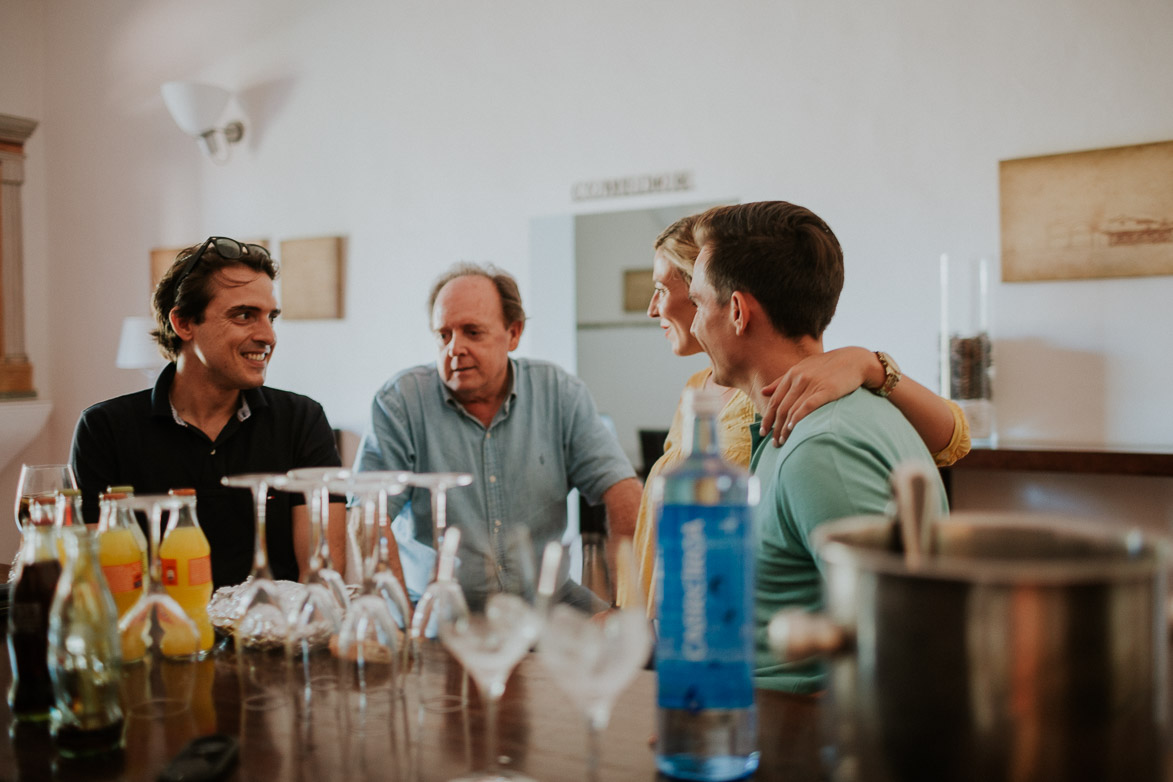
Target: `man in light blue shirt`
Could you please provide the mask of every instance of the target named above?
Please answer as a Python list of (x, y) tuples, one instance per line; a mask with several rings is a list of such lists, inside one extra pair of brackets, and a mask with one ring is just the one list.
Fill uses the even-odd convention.
[[(527, 528), (536, 553), (549, 541), (561, 539), (567, 527), (566, 495), (575, 487), (591, 504), (604, 503), (610, 519), (612, 540), (632, 534), (642, 487), (615, 437), (600, 418), (584, 383), (550, 362), (510, 358), (524, 329), (525, 316), (516, 284), (510, 275), (494, 268), (462, 263), (441, 277), (433, 287), (428, 305), (438, 350), (437, 362), (401, 371), (379, 390), (372, 404), (372, 423), (360, 446), (357, 470), (407, 470), (415, 472), (467, 472), (475, 476), (471, 486), (448, 490), (447, 525), (461, 528), (459, 579), (471, 598), (494, 590), (492, 580), (501, 576), (489, 563), (503, 561), (510, 529)], [(432, 545), (433, 531), (429, 491), (415, 488), (390, 499), (389, 513), (397, 514), (410, 502), (410, 520), (405, 512), (395, 523), (410, 591), (417, 594), (426, 582), (428, 566), (411, 567), (417, 544)], [(568, 580), (564, 565), (561, 598), (587, 609), (604, 607), (588, 591)]]

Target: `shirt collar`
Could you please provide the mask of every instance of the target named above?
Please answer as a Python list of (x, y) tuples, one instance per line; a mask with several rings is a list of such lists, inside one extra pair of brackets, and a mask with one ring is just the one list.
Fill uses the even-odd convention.
[[(509, 380), (510, 388), (502, 407), (498, 412), (496, 417), (502, 417), (508, 415), (513, 401), (517, 396), (517, 388), (518, 366), (515, 359), (509, 358)], [(437, 377), (445, 403), (452, 408), (467, 412), (462, 404), (457, 400), (452, 391), (445, 383), (442, 375), (437, 367)]]
[[(172, 361), (162, 370), (151, 392), (151, 415), (170, 418), (180, 425), (189, 426), (179, 415), (171, 403), (169, 395), (176, 371), (176, 364)], [(241, 395), (240, 404), (235, 416), (238, 421), (244, 422), (256, 411), (267, 407), (268, 403), (262, 387), (243, 390)]]

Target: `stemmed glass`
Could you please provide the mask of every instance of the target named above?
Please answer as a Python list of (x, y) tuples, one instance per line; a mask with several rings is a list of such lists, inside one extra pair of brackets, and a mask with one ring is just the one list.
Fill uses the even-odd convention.
[(24, 524), (29, 518), (31, 502), (38, 497), (49, 497), (64, 489), (77, 489), (77, 483), (71, 466), (67, 464), (48, 464), (36, 465), (22, 464), (18, 485), (15, 507), (15, 518), (18, 529), (23, 530)]
[[(349, 602), (349, 594), (342, 574), (335, 569), (329, 545), (329, 510), (330, 502), (329, 481), (349, 478), (350, 471), (340, 468), (313, 467), (290, 470), (287, 475), (291, 482), (296, 482), (305, 495), (310, 520), (311, 542), (311, 555), (306, 583), (323, 584), (335, 600), (340, 612), (344, 614)], [(292, 490), (295, 485), (291, 483), (286, 489)]]
[[(549, 608), (538, 646), (538, 658), (552, 674), (555, 681), (585, 715), (588, 729), (588, 781), (598, 780), (599, 735), (608, 725), (615, 699), (647, 662), (652, 646), (652, 637), (645, 611), (639, 604), (611, 612), (600, 621), (566, 604), (556, 604)], [(620, 545), (618, 565), (631, 577), (635, 577), (634, 557), (630, 542), (625, 540)], [(551, 543), (547, 550), (547, 558), (543, 563), (543, 586), (549, 583), (552, 587), (541, 591), (547, 598), (552, 590), (553, 578), (549, 578), (551, 546), (561, 553), (557, 543)], [(551, 567), (556, 574), (556, 561)]]
[[(190, 692), (171, 692), (158, 696), (152, 694), (155, 687), (155, 674), (162, 673), (164, 666), (179, 663), (194, 662), (199, 658), (200, 636), (197, 626), (176, 600), (167, 593), (162, 582), (162, 567), (159, 553), (163, 510), (176, 514), (187, 500), (169, 495), (136, 495), (120, 500), (126, 507), (148, 513), (150, 542), (149, 578), (141, 596), (119, 621), (118, 628), (124, 648), (139, 646), (135, 643), (127, 644), (126, 639), (140, 639), (144, 650), (146, 692), (139, 701), (130, 703), (130, 711), (138, 716), (159, 717), (176, 713), (189, 707)], [(164, 676), (163, 682), (178, 678)], [(191, 677), (177, 677), (184, 681)], [(163, 683), (159, 688), (167, 690)]]
[[(352, 600), (339, 632), (336, 652), (347, 670), (345, 678), (354, 680), (359, 688), (359, 707), (364, 710), (370, 693), (394, 681), (400, 663), (396, 662), (396, 655), (407, 652), (399, 637), (399, 625), (408, 627), (410, 610), (406, 597), (386, 562), (387, 544), (384, 538), (387, 526), (380, 517), (386, 514), (386, 497), (406, 490), (404, 479), (408, 473), (397, 471), (373, 471), (353, 474), (328, 481), (327, 486), (332, 493), (353, 495), (359, 501), (363, 514), (363, 528), (359, 536), (362, 562), (362, 587), (360, 595)], [(380, 568), (380, 558), (388, 566)]]
[(486, 770), (457, 779), (452, 782), (489, 782), (503, 779), (530, 782), (530, 777), (497, 768), (496, 729), (497, 707), (511, 672), (532, 646), (540, 634), (542, 623), (540, 615), (533, 605), (535, 582), (532, 542), (524, 527), (498, 533), (503, 537), (497, 558), (486, 560), (487, 571), (485, 581), (489, 594), (474, 595), (464, 592), (469, 611), (466, 616), (455, 613), (439, 617), (438, 634), (447, 649), (458, 659), (477, 685), (485, 711), (487, 754)]
[[(288, 651), (291, 657), (303, 663), (307, 699), (311, 680), (311, 664), (315, 653), (328, 649), (330, 639), (338, 633), (348, 599), (339, 574), (329, 566), (329, 549), (322, 523), (323, 513), (328, 517), (329, 494), (324, 481), (349, 474), (340, 468), (326, 471), (312, 467), (313, 473), (301, 470), (293, 471), (308, 477), (296, 477), (290, 472), (280, 487), (282, 491), (304, 493), (310, 520), (310, 540), (311, 552), (303, 590), (288, 613), (289, 631), (287, 635)], [(335, 587), (334, 578), (340, 582)]]
[[(251, 489), (255, 505), (255, 548), (250, 580), (240, 596), (240, 608), (234, 631), (241, 687), (256, 686), (256, 690), (241, 698), (251, 708), (271, 708), (279, 705), (285, 665), (274, 666), (269, 652), (280, 649), (284, 653), (288, 629), (285, 608), (270, 569), (266, 533), (266, 511), (269, 488), (282, 488), (289, 479), (282, 473), (251, 473), (221, 477), (221, 484), (230, 487)], [(278, 670), (282, 675), (278, 681), (273, 681)]]
[(468, 486), (473, 482), (473, 475), (466, 473), (442, 472), (432, 473), (412, 473), (406, 480), (409, 485), (429, 490), (433, 528), (433, 547), (438, 553), (442, 545), (447, 528), (447, 506), (446, 493), (449, 488)]
[[(436, 636), (438, 624), (446, 619), (451, 621), (469, 613), (463, 593), (455, 579), (456, 557), (461, 535), (460, 528), (454, 528), (446, 534), (440, 547), (435, 579), (428, 585), (416, 606), (412, 617), (411, 638), (414, 665), (415, 687), (419, 703), (421, 721), (423, 710), (444, 713), (464, 708), (468, 701), (468, 674), (461, 668), (459, 693), (448, 692), (446, 675), (440, 674), (446, 685), (438, 693), (428, 688), (439, 688), (439, 683), (430, 685), (425, 681), (431, 677), (427, 669), (437, 657), (439, 641)], [(449, 667), (443, 664), (442, 668), (446, 673)]]

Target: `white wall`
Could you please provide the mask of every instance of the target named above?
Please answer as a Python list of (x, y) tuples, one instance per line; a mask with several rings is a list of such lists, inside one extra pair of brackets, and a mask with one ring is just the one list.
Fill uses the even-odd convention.
[[(998, 250), (997, 162), (1001, 159), (1173, 138), (1172, 4), (1165, 0), (1109, 4), (1093, 0), (1006, 0), (961, 4), (919, 0), (885, 3), (712, 2), (552, 4), (538, 0), (381, 2), (285, 0), (5, 0), (0, 6), (0, 112), (31, 116), (42, 123), (30, 142), (25, 211), (29, 343), (40, 391), (56, 404), (47, 434), (23, 459), (65, 459), (75, 418), (85, 405), (140, 386), (140, 375), (111, 368), (121, 318), (147, 310), (147, 251), (219, 234), (280, 239), (329, 234), (347, 235), (350, 253), (344, 322), (284, 322), (269, 382), (317, 397), (336, 426), (361, 429), (371, 393), (393, 370), (431, 357), (422, 301), (432, 276), (457, 259), (491, 260), (518, 273), (527, 299), (563, 295), (535, 284), (550, 275), (528, 264), (530, 219), (585, 211), (569, 200), (573, 181), (689, 168), (697, 185), (689, 200), (786, 198), (811, 207), (833, 225), (847, 252), (847, 285), (828, 344), (860, 343), (888, 349), (917, 378), (935, 377), (936, 261), (939, 253), (971, 254)], [(1162, 349), (1173, 328), (1173, 276), (1135, 280), (998, 285), (995, 320), (1000, 346), (997, 393), (1003, 437), (1173, 448), (1173, 422), (1164, 405), (1173, 370)], [(176, 130), (161, 101), (158, 84), (176, 78), (202, 79), (238, 90), (250, 130), (228, 166), (214, 167)], [(644, 206), (630, 197), (588, 211)], [(5, 497), (16, 481), (11, 465), (0, 478)]]

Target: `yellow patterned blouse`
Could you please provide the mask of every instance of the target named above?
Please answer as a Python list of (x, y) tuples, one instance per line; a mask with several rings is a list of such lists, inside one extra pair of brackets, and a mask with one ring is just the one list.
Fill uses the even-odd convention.
[[(684, 457), (681, 440), (683, 427), (681, 407), (678, 403), (664, 447), (664, 453), (649, 470), (640, 504), (634, 535), (633, 545), (640, 581), (638, 585), (632, 583), (622, 568), (618, 575), (616, 603), (625, 607), (642, 601), (651, 616), (654, 611), (654, 588), (653, 579), (656, 542), (656, 532), (653, 520), (649, 487), (656, 476), (680, 463)], [(752, 402), (738, 390), (722, 409), (718, 419), (718, 436), (724, 458), (729, 462), (748, 468), (751, 455), (750, 428), (756, 415)], [(949, 466), (970, 451), (970, 437), (968, 424), (960, 407), (950, 400), (945, 400), (953, 413), (954, 427), (952, 440), (944, 449), (933, 455), (937, 466)], [(713, 370), (707, 367), (690, 377), (684, 388), (700, 389), (704, 386)]]

